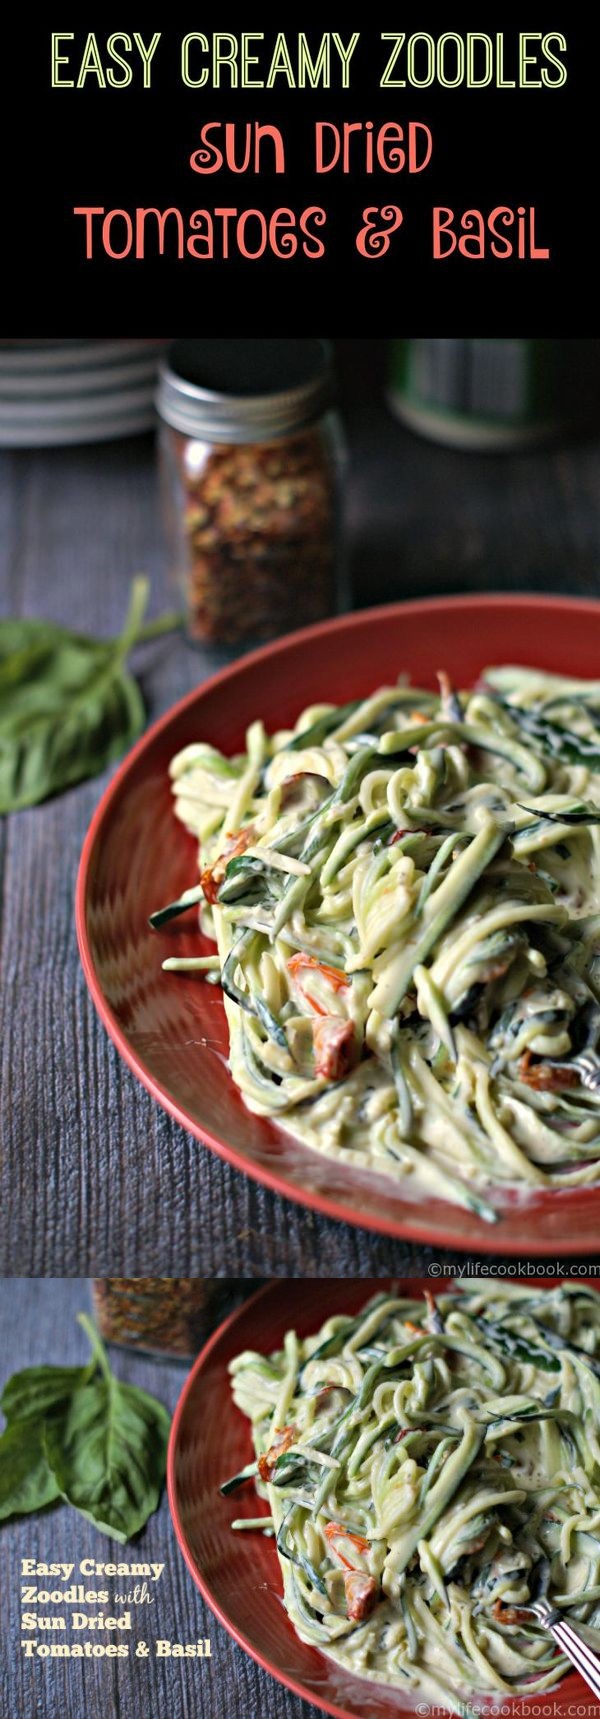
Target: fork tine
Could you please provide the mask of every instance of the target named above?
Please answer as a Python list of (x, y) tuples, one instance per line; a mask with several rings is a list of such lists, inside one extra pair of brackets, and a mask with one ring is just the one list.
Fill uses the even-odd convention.
[(587, 1051), (574, 1059), (574, 1064), (578, 1067), (582, 1085), (592, 1091), (597, 1090), (600, 1085), (600, 1059), (595, 1052)]

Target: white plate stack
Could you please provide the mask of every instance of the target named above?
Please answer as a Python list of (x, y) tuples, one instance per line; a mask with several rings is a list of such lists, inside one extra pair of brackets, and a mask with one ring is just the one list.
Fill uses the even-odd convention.
[(152, 428), (156, 420), (155, 399), (158, 363), (169, 342), (156, 340), (42, 340), (0, 341), (0, 447), (9, 448), (77, 444), (135, 435)]

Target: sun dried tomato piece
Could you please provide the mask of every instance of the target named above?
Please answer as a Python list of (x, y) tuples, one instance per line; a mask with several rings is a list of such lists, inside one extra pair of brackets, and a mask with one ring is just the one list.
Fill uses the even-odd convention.
[(274, 1468), (278, 1458), (287, 1452), (298, 1436), (298, 1427), (291, 1425), (281, 1429), (276, 1428), (273, 1443), (266, 1452), (259, 1456), (258, 1461), (259, 1474), (263, 1482), (269, 1482)]
[[(321, 962), (315, 957), (307, 953), (300, 952), (287, 961), (288, 971), (297, 982), (304, 995), (304, 988), (301, 979), (297, 976), (304, 970), (314, 971), (320, 974), (332, 987), (336, 992), (349, 987), (351, 981), (346, 974), (339, 970)], [(319, 1013), (326, 1014), (309, 996), (308, 1001)]]
[(356, 1063), (358, 1050), (353, 1023), (340, 1016), (324, 1016), (313, 1023), (312, 1029), (315, 1058), (315, 1073), (328, 1080), (337, 1081), (343, 1079), (351, 1070)]
[[(342, 1524), (331, 1521), (326, 1526), (324, 1532), (328, 1541), (334, 1542), (338, 1539), (343, 1539), (351, 1543), (361, 1555), (366, 1555), (370, 1549), (370, 1542), (362, 1536), (347, 1529)], [(354, 1568), (343, 1556), (338, 1549), (337, 1555), (350, 1571)]]
[(244, 830), (234, 833), (228, 833), (225, 846), (213, 865), (202, 870), (200, 874), (200, 883), (206, 900), (213, 906), (217, 900), (219, 888), (224, 880), (227, 866), (230, 860), (241, 855), (252, 845), (256, 838), (256, 831), (253, 825), (249, 825)]
[(202, 870), (200, 874), (200, 884), (206, 901), (212, 906), (218, 901), (218, 891), (224, 875), (224, 871), (218, 876), (216, 866), (214, 869), (209, 867)]
[(346, 1600), (346, 1611), (348, 1618), (353, 1621), (360, 1622), (367, 1618), (373, 1610), (378, 1598), (378, 1586), (375, 1578), (358, 1571), (349, 1571), (344, 1574), (344, 1581)]
[(542, 1062), (535, 1064), (531, 1063), (531, 1053), (527, 1050), (519, 1061), (519, 1077), (521, 1082), (538, 1091), (559, 1091), (565, 1088), (573, 1087), (579, 1084), (579, 1075), (576, 1069), (567, 1067), (561, 1068)]
[(531, 1623), (531, 1613), (526, 1609), (504, 1606), (501, 1600), (498, 1599), (494, 1604), (493, 1609), (493, 1615), (497, 1623), (514, 1624)]

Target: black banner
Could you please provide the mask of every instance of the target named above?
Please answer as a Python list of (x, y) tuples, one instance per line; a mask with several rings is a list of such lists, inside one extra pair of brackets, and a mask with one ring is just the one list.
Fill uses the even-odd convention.
[(196, 31), (54, 31), (13, 23), (3, 34), (5, 217), (4, 314), (7, 327), (17, 333), (26, 309), (28, 333), (157, 333), (176, 326), (225, 333), (338, 330), (345, 333), (538, 334), (595, 333), (597, 292), (589, 259), (597, 38), (581, 29), (519, 31), (511, 26), (480, 32), (426, 26), (391, 32), (368, 20), (359, 30), (306, 28), (235, 30), (221, 7)]

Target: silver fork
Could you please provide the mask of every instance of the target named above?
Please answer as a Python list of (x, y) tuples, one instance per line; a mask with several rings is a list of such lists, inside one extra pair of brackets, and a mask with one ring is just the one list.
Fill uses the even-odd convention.
[(532, 1613), (541, 1624), (550, 1632), (554, 1639), (579, 1672), (595, 1695), (600, 1697), (600, 1660), (578, 1631), (548, 1600), (541, 1598), (518, 1608)]
[(587, 1050), (582, 1052), (572, 1060), (572, 1065), (578, 1069), (581, 1085), (588, 1090), (597, 1091), (600, 1087), (600, 1058), (594, 1050)]
[(593, 1050), (587, 1049), (568, 1060), (564, 1060), (549, 1058), (545, 1059), (546, 1065), (560, 1070), (573, 1069), (577, 1072), (581, 1086), (590, 1091), (595, 1092), (600, 1090), (600, 1056)]

